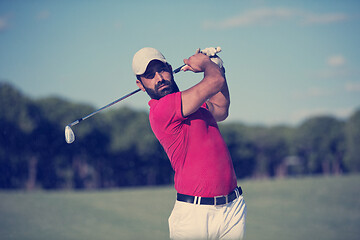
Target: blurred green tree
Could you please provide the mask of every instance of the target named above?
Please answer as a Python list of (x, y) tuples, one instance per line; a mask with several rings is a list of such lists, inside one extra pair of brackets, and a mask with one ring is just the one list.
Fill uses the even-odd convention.
[(305, 161), (304, 163), (306, 167), (307, 173), (313, 174), (320, 173), (330, 174), (331, 173), (340, 174), (343, 170), (343, 158), (345, 149), (344, 140), (344, 122), (336, 119), (330, 116), (321, 116), (317, 117), (314, 117), (307, 120), (299, 126), (296, 132), (295, 142), (297, 150), (297, 154)]
[(283, 166), (283, 162), (286, 157), (290, 155), (291, 142), (290, 138), (292, 129), (290, 127), (282, 126), (275, 126), (273, 127), (252, 127), (250, 135), (249, 133), (251, 139), (254, 143), (256, 148), (256, 155), (255, 160), (256, 164), (255, 169), (255, 177), (267, 177), (282, 176), (287, 173), (282, 170)]
[(219, 127), (229, 150), (237, 177), (240, 178), (250, 177), (254, 174), (254, 170), (256, 163), (255, 159), (256, 157), (256, 147), (253, 141), (249, 138), (248, 133), (248, 127), (242, 124), (238, 123), (231, 123), (229, 124), (220, 124)]
[[(147, 111), (136, 111), (126, 107), (118, 108), (97, 115), (73, 127), (77, 140), (69, 146), (64, 140), (64, 127), (76, 119), (83, 117), (95, 110), (92, 106), (85, 104), (76, 104), (58, 97), (51, 97), (35, 100), (28, 98), (10, 84), (0, 82), (0, 188), (43, 188), (47, 189), (62, 188), (98, 188), (126, 186), (169, 184), (173, 182), (173, 170), (164, 151), (152, 132), (149, 123)], [(219, 125), (230, 152), (238, 178), (253, 177), (279, 177), (291, 174), (337, 173), (360, 170), (359, 148), (360, 136), (360, 109), (345, 122), (329, 116), (315, 117), (306, 120), (299, 127), (277, 126), (273, 127), (257, 126), (249, 126), (239, 123), (223, 123)]]
[(345, 127), (346, 139), (346, 148), (345, 165), (347, 170), (353, 172), (359, 172), (360, 170), (360, 109), (358, 109), (348, 120)]
[(38, 117), (38, 113), (36, 107), (29, 98), (25, 97), (21, 92), (11, 85), (7, 83), (0, 82), (0, 118), (1, 146), (0, 173), (2, 181), (1, 186), (8, 188), (18, 188), (25, 187), (33, 175), (31, 175), (30, 166), (34, 166), (33, 163), (37, 161), (28, 151), (28, 138), (31, 133), (36, 127), (36, 120)]

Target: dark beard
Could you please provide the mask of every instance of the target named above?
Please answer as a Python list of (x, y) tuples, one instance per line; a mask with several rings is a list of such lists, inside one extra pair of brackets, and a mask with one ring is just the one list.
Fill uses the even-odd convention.
[[(153, 99), (154, 99), (158, 100), (167, 95), (172, 93), (179, 92), (178, 86), (176, 84), (173, 80), (169, 81), (167, 80), (163, 80), (159, 82), (158, 82), (154, 89), (147, 88), (144, 86), (145, 89), (148, 95)], [(160, 90), (158, 89), (164, 86), (165, 85), (166, 87)]]

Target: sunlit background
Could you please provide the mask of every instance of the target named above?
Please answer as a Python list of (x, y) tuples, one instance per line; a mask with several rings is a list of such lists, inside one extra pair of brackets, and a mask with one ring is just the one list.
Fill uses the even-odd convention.
[[(231, 95), (231, 105), (229, 121), (240, 121), (249, 124), (260, 124), (271, 125), (284, 124), (295, 125), (300, 123), (307, 117), (322, 114), (329, 114), (339, 118), (348, 118), (360, 105), (360, 1), (230, 1), (184, 1), (0, 1), (0, 80), (9, 82), (31, 97), (38, 98), (56, 95), (75, 102), (88, 103), (98, 108), (137, 88), (131, 68), (132, 55), (142, 47), (149, 46), (159, 49), (173, 66), (177, 67), (198, 48), (222, 46), (223, 52), (219, 55), (224, 59)], [(178, 73), (175, 78), (182, 90), (201, 80), (202, 74)], [(142, 92), (120, 104), (144, 110), (148, 109), (148, 96)]]
[[(248, 209), (246, 239), (300, 240), (304, 239), (333, 240), (343, 239), (356, 240), (360, 237), (360, 147), (360, 1), (351, 0), (245, 1), (226, 0), (222, 1), (117, 1), (113, 0), (41, 1), (0, 0), (0, 239), (60, 239), (168, 239), (169, 233), (167, 220), (175, 201), (176, 191), (173, 186), (173, 171), (167, 156), (151, 130), (148, 119), (148, 95), (140, 93), (73, 127), (76, 137), (75, 143), (67, 144), (64, 138), (64, 126), (88, 114), (137, 88), (131, 67), (132, 57), (138, 49), (149, 46), (159, 49), (175, 69), (198, 48), (220, 46), (231, 94), (230, 117), (219, 126), (230, 153), (239, 183), (243, 189)], [(202, 79), (202, 74), (181, 72), (174, 76), (181, 90), (188, 88)]]

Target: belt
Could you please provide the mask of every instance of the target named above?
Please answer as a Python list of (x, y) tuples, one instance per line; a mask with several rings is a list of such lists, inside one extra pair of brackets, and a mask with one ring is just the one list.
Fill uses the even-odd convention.
[(241, 187), (237, 187), (236, 189), (231, 192), (227, 195), (218, 196), (214, 197), (201, 197), (193, 196), (177, 193), (177, 200), (180, 201), (194, 204), (205, 205), (222, 205), (227, 204), (233, 201), (239, 197), (241, 194), (242, 196), (242, 191)]

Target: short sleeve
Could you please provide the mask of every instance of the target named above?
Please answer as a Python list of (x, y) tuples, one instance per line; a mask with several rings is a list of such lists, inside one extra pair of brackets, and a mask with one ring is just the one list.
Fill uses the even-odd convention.
[(182, 109), (181, 92), (175, 92), (177, 93), (170, 94), (164, 97), (159, 100), (151, 100), (149, 104), (150, 106), (150, 115), (149, 113), (150, 122), (154, 132), (162, 131), (165, 133), (169, 134), (173, 133), (178, 132), (182, 122), (186, 119), (182, 115)]

